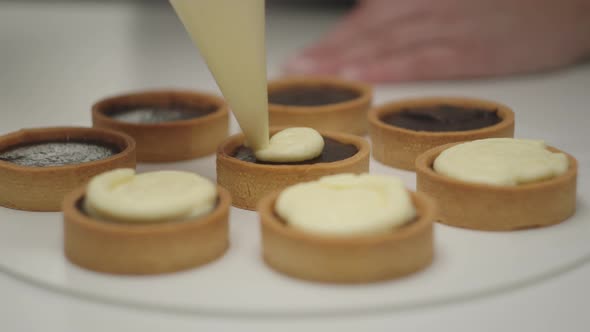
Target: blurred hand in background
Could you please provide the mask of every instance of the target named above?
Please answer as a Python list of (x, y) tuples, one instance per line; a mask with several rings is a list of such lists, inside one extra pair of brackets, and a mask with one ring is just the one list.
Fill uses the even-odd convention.
[(285, 65), (285, 72), (291, 74), (316, 74), (335, 75), (372, 82), (394, 82), (424, 80), (440, 80), (505, 75), (551, 69), (574, 63), (590, 54), (590, 0), (360, 0), (354, 9), (320, 40), (304, 50)]

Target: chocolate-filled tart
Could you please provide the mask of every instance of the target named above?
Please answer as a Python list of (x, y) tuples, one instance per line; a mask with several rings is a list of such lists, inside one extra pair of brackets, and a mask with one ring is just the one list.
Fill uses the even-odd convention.
[(404, 100), (388, 103), (370, 110), (368, 115), (373, 157), (380, 162), (393, 167), (408, 170), (415, 171), (415, 159), (422, 153), (434, 147), (454, 142), (469, 141), (478, 139), (500, 137), (514, 137), (514, 113), (509, 107), (495, 102), (477, 99), (452, 97), (428, 97)]
[[(362, 138), (355, 135), (331, 132), (320, 132), (325, 141), (324, 151), (318, 158), (300, 163), (287, 163), (283, 164), (263, 163), (256, 160), (244, 145), (245, 137), (242, 133), (230, 137), (219, 146), (217, 153), (216, 167), (218, 184), (225, 188), (231, 193), (233, 205), (239, 208), (254, 210), (258, 201), (266, 194), (300, 182), (315, 180), (323, 176), (340, 173), (364, 173), (369, 171), (369, 162), (370, 150), (368, 142)], [(330, 147), (335, 147), (336, 153), (327, 152)], [(272, 129), (271, 133), (276, 133), (278, 129)]]
[(54, 127), (47, 128), (23, 129), (0, 137), (0, 206), (21, 210), (36, 211), (59, 211), (64, 196), (76, 188), (84, 184), (94, 176), (103, 172), (118, 168), (136, 168), (135, 141), (125, 134), (105, 129), (74, 127)]
[(271, 126), (284, 127), (310, 127), (320, 131), (333, 131), (349, 133), (357, 135), (365, 135), (367, 131), (367, 112), (371, 105), (372, 99), (372, 88), (365, 84), (358, 82), (326, 77), (294, 77), (271, 81), (268, 85), (269, 107), (269, 117)]
[(154, 274), (174, 272), (200, 266), (221, 257), (229, 246), (228, 221), (231, 198), (228, 192), (222, 188), (218, 188), (218, 201), (213, 211), (203, 216), (187, 220), (147, 224), (129, 224), (95, 219), (84, 213), (83, 206), (85, 188), (80, 188), (66, 196), (63, 203), (64, 227), (64, 247), (65, 255), (69, 261), (81, 267), (95, 271), (116, 274)]
[(134, 138), (137, 143), (137, 160), (141, 162), (169, 162), (196, 158), (214, 153), (217, 147), (228, 135), (228, 108), (222, 99), (216, 96), (192, 91), (170, 90), (140, 92), (116, 96), (100, 100), (92, 106), (92, 121), (94, 127), (112, 129), (126, 133)]
[(433, 201), (422, 193), (412, 193), (412, 201), (418, 213), (416, 219), (389, 232), (367, 235), (340, 237), (322, 236), (292, 228), (275, 213), (275, 203), (279, 194), (275, 192), (263, 198), (258, 206), (258, 211), (261, 223), (263, 260), (273, 269), (290, 276), (307, 280), (335, 283), (364, 283), (385, 280), (404, 276), (427, 267), (432, 261), (434, 253), (433, 244), (433, 224), (436, 214), (436, 207)]
[(417, 191), (425, 193), (437, 201), (439, 208), (438, 221), (447, 225), (478, 230), (499, 231), (506, 231), (553, 225), (564, 221), (575, 213), (576, 205), (576, 194), (577, 162), (574, 157), (553, 147), (546, 147), (550, 151), (563, 153), (568, 157), (569, 167), (566, 172), (553, 178), (514, 186), (498, 186), (461, 181), (437, 173), (433, 167), (434, 162), (441, 152), (457, 143), (453, 143), (434, 148), (419, 156), (416, 161), (417, 185)]

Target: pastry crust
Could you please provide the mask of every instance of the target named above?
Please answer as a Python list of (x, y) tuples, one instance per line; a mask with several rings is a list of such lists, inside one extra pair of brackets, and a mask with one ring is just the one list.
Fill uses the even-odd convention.
[[(509, 107), (495, 102), (469, 98), (449, 97), (430, 97), (426, 98), (407, 99), (390, 103), (371, 109), (368, 116), (369, 122), (369, 132), (372, 143), (373, 158), (382, 163), (397, 168), (414, 171), (416, 158), (422, 153), (434, 147), (454, 142), (469, 141), (477, 139), (514, 136), (514, 113)], [(431, 132), (410, 130), (390, 125), (381, 120), (382, 116), (410, 108), (436, 106), (441, 104), (497, 110), (501, 121), (495, 125), (473, 130), (445, 132)]]
[(499, 186), (471, 183), (458, 180), (436, 173), (433, 167), (434, 160), (444, 150), (458, 143), (452, 143), (432, 149), (419, 156), (416, 162), (417, 182), (417, 190), (426, 193), (437, 201), (439, 208), (438, 222), (453, 226), (478, 230), (501, 231), (515, 230), (553, 225), (564, 221), (575, 213), (576, 203), (576, 196), (577, 162), (574, 157), (556, 148), (548, 147), (549, 150), (566, 154), (569, 161), (569, 167), (566, 173), (551, 179), (515, 186)]
[[(222, 99), (216, 96), (192, 91), (170, 90), (161, 90), (157, 91), (148, 91), (116, 96), (100, 100), (92, 106), (92, 121), (94, 127), (112, 129), (126, 133), (134, 138), (137, 143), (137, 160), (141, 162), (168, 162), (184, 160), (200, 157), (214, 153), (217, 147), (228, 135), (228, 108)], [(190, 119), (148, 124), (142, 124), (119, 121), (108, 115), (109, 110), (115, 107), (121, 107), (137, 105), (147, 106), (151, 105), (164, 108), (180, 104), (185, 105), (213, 105), (216, 109), (213, 113)]]
[[(218, 147), (216, 164), (218, 184), (225, 188), (231, 193), (234, 206), (242, 209), (255, 210), (257, 202), (264, 196), (269, 193), (297, 183), (315, 180), (323, 176), (341, 173), (365, 173), (369, 171), (369, 162), (370, 150), (368, 142), (362, 138), (351, 134), (328, 132), (322, 132), (322, 136), (327, 137), (346, 144), (354, 144), (359, 151), (351, 157), (335, 162), (304, 165), (277, 165), (259, 164), (243, 161), (231, 156), (234, 150), (245, 143), (245, 135), (239, 134), (230, 137)], [(274, 129), (270, 132), (275, 133), (279, 129)]]
[(386, 233), (349, 237), (332, 237), (317, 235), (299, 230), (290, 227), (278, 217), (274, 210), (275, 203), (279, 193), (276, 192), (265, 197), (258, 206), (258, 212), (260, 216), (262, 237), (262, 253), (264, 261), (272, 268), (284, 274), (298, 278), (315, 281), (337, 283), (367, 283), (400, 277), (418, 271), (430, 265), (434, 256), (433, 241), (433, 224), (436, 214), (436, 207), (433, 201), (422, 193), (412, 193), (412, 200), (417, 209), (418, 215), (415, 221)]
[(96, 175), (117, 168), (135, 168), (136, 164), (135, 147), (135, 142), (132, 138), (125, 134), (105, 129), (74, 127), (54, 127), (50, 128), (24, 129), (0, 137), (0, 151), (5, 150), (13, 146), (52, 141), (79, 140), (89, 140), (116, 145), (121, 151), (113, 156), (103, 159), (79, 164), (47, 167), (27, 167), (0, 160), (0, 205), (14, 209), (33, 211), (59, 211), (64, 196), (76, 188), (84, 184)]
[(63, 202), (64, 219), (64, 252), (69, 261), (84, 268), (100, 272), (116, 274), (155, 274), (173, 272), (200, 266), (221, 257), (229, 246), (228, 220), (231, 197), (227, 191), (218, 187), (218, 202), (216, 208), (208, 214), (192, 220), (163, 223), (137, 225), (102, 221), (93, 219), (82, 212), (81, 208), (86, 188), (81, 188), (69, 194)]
[(292, 77), (269, 82), (268, 87), (269, 94), (283, 89), (297, 87), (332, 87), (355, 91), (360, 95), (356, 98), (345, 102), (316, 106), (293, 106), (269, 103), (269, 118), (271, 126), (286, 127), (310, 127), (320, 131), (328, 131), (343, 132), (362, 136), (367, 133), (367, 114), (372, 102), (372, 88), (364, 83), (327, 77)]

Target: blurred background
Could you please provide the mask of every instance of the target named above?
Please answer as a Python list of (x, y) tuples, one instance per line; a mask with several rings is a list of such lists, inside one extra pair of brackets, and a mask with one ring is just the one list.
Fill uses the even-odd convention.
[[(40, 124), (65, 124), (88, 125), (89, 115), (85, 113), (93, 101), (106, 95), (147, 88), (172, 87), (194, 88), (218, 93), (213, 79), (168, 2), (164, 0), (138, 1), (66, 1), (0, 0), (0, 132)], [(354, 1), (268, 0), (267, 5), (267, 40), (269, 77), (278, 75), (281, 62), (325, 31), (352, 5)], [(43, 106), (45, 111), (36, 113), (34, 118), (21, 115)]]

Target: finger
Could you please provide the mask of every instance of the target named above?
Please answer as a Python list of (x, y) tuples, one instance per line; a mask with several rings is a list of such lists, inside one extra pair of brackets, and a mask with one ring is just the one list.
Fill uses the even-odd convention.
[(356, 65), (373, 62), (376, 59), (392, 53), (400, 53), (407, 49), (414, 48), (418, 45), (422, 45), (431, 41), (449, 37), (445, 35), (445, 29), (441, 29), (439, 22), (432, 18), (424, 17), (423, 18), (406, 22), (400, 22), (400, 26), (396, 27), (388, 27), (381, 30), (362, 39), (348, 43), (339, 49), (333, 49), (322, 54), (317, 55), (311, 59), (307, 59), (303, 67), (301, 62), (297, 63), (294, 67), (292, 62), (287, 63), (283, 70), (287, 73), (337, 74), (345, 68)]
[(379, 33), (384, 29), (392, 28), (398, 25), (403, 25), (426, 15), (427, 11), (425, 7), (418, 4), (422, 0), (409, 1), (401, 0), (365, 0), (348, 16), (342, 20), (339, 24), (328, 33), (316, 44), (304, 51), (308, 55), (312, 55), (323, 50), (349, 44), (351, 40), (356, 40), (362, 37), (370, 36)]
[(460, 78), (475, 77), (488, 74), (486, 66), (477, 59), (470, 56), (470, 52), (461, 49), (456, 45), (440, 43), (422, 45), (418, 48), (407, 50), (401, 53), (392, 53), (384, 55), (372, 62), (345, 68), (341, 74), (348, 79), (361, 80), (374, 83), (454, 79)]
[[(380, 0), (363, 1), (351, 14), (346, 17), (320, 41), (305, 49), (286, 63), (286, 71), (310, 72), (314, 62), (330, 60), (342, 53), (352, 45), (363, 45), (366, 40), (375, 39), (375, 36), (389, 30), (415, 22), (426, 16), (422, 7), (416, 6), (413, 2), (390, 0), (386, 1)], [(394, 4), (395, 11), (390, 11)]]

